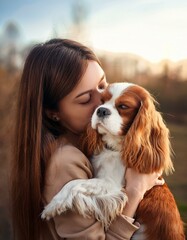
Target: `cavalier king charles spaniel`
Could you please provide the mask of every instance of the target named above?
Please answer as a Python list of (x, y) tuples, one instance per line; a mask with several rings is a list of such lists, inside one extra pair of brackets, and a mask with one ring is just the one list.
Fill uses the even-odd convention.
[[(128, 199), (123, 188), (125, 185), (124, 177), (126, 168), (132, 168), (141, 173), (165, 172), (167, 174), (173, 172), (173, 165), (170, 157), (171, 151), (169, 137), (169, 131), (164, 122), (161, 115), (155, 108), (155, 101), (148, 91), (137, 85), (129, 83), (115, 83), (108, 86), (102, 93), (102, 104), (95, 111), (91, 120), (91, 126), (88, 126), (86, 134), (83, 139), (83, 150), (90, 159), (94, 169), (94, 178), (85, 180), (81, 179), (71, 181), (65, 185), (62, 189), (45, 208), (42, 214), (42, 218), (48, 219), (69, 209), (77, 212), (85, 217), (95, 216), (103, 225), (107, 229), (116, 216), (122, 214), (123, 209)], [(166, 184), (160, 186), (155, 186), (151, 190), (147, 191), (136, 212), (135, 218), (140, 224), (140, 228), (132, 237), (133, 240), (141, 239), (148, 240), (185, 240), (183, 225), (173, 196)]]

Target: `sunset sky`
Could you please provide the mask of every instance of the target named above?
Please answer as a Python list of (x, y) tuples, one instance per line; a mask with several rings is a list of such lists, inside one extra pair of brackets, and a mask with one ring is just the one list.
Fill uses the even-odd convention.
[[(109, 51), (134, 53), (154, 62), (166, 58), (175, 61), (187, 58), (187, 0), (181, 0), (114, 0), (85, 0), (80, 2), (84, 3), (87, 10), (85, 18), (85, 26), (87, 34), (87, 41), (95, 48)], [(33, 41), (44, 41), (50, 38), (55, 31), (61, 36), (65, 35), (71, 25), (71, 17), (72, 5), (79, 0), (0, 0), (0, 34), (2, 34), (5, 24), (9, 21), (14, 21), (19, 27), (22, 34), (22, 37), (25, 42)]]

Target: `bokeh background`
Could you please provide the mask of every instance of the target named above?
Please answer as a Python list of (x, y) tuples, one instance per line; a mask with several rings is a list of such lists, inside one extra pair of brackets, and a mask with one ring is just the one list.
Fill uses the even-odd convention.
[(7, 240), (11, 239), (11, 233), (9, 209), (8, 185), (9, 171), (11, 160), (12, 131), (14, 123), (14, 108), (22, 69), (25, 58), (29, 50), (34, 44), (48, 40), (55, 37), (70, 38), (81, 42), (92, 48), (99, 56), (109, 82), (122, 81), (135, 82), (147, 88), (155, 97), (160, 104), (159, 108), (171, 132), (171, 142), (175, 153), (173, 159), (176, 173), (165, 178), (175, 196), (183, 221), (187, 223), (187, 102), (187, 0), (181, 0), (97, 0), (15, 0), (0, 0), (0, 114), (0, 124), (1, 129), (0, 136), (0, 239)]

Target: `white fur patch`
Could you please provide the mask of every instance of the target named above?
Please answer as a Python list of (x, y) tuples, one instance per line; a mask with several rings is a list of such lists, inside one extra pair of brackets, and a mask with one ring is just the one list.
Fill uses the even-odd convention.
[(105, 179), (108, 182), (112, 182), (113, 185), (117, 188), (121, 190), (122, 186), (124, 186), (125, 183), (124, 180), (125, 166), (123, 164), (121, 160), (121, 155), (120, 151), (113, 151), (106, 149), (105, 149), (98, 155), (94, 156), (91, 162), (94, 169), (94, 173), (96, 173), (96, 176), (94, 176), (101, 179)]
[(129, 87), (134, 85), (135, 84), (125, 82), (121, 82), (119, 83), (111, 84), (109, 88), (109, 91), (112, 95), (112, 97), (111, 101), (114, 102), (124, 91), (125, 90)]

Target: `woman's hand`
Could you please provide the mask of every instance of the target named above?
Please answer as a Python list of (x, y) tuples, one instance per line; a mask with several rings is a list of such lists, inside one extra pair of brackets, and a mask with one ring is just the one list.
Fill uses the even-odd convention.
[(143, 198), (144, 194), (154, 186), (159, 185), (163, 185), (165, 181), (164, 181), (163, 177), (162, 179), (159, 179), (162, 173), (158, 173), (146, 174), (139, 173), (133, 169), (129, 168), (128, 168), (125, 175), (126, 185), (125, 190), (128, 197), (128, 202), (123, 212), (126, 216), (133, 217), (135, 213), (139, 203)]
[(132, 194), (139, 195), (141, 201), (146, 191), (150, 190), (153, 186), (158, 185), (163, 185), (164, 183), (164, 179), (159, 179), (162, 173), (158, 173), (146, 174), (139, 173), (133, 169), (129, 168), (126, 171), (125, 177), (126, 181), (126, 188), (125, 186), (126, 191), (127, 191)]

